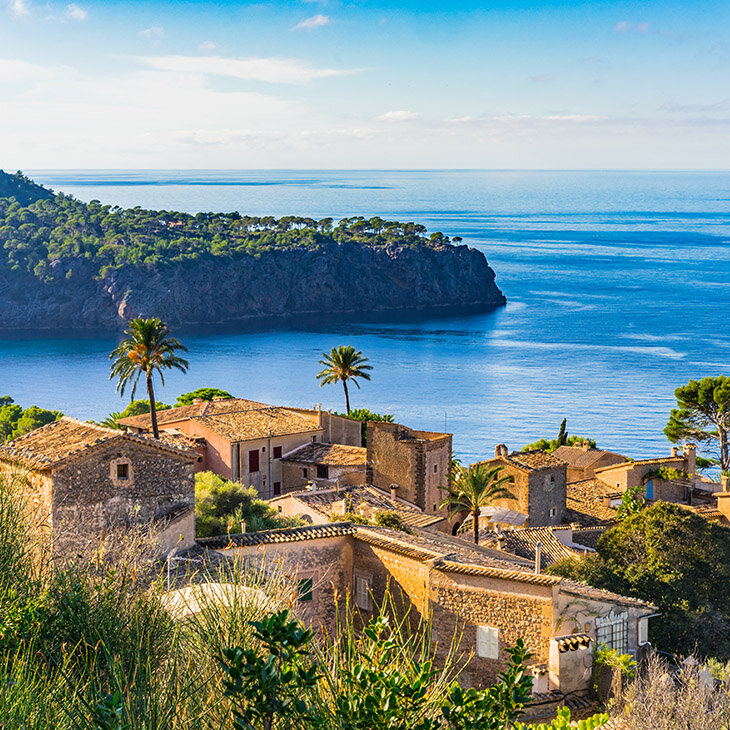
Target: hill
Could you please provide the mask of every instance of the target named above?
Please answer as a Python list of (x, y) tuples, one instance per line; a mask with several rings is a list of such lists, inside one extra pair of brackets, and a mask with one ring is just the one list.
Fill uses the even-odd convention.
[(56, 195), (21, 175), (2, 175), (3, 189), (14, 193), (0, 199), (0, 330), (119, 329), (132, 316), (156, 314), (172, 325), (216, 325), (249, 319), (289, 315), (449, 309), (480, 311), (501, 305), (506, 301), (494, 282), (494, 274), (482, 253), (436, 232), (427, 237), (423, 226), (374, 218), (315, 219), (291, 216), (280, 218), (247, 216), (236, 213), (187, 213), (113, 207), (94, 201), (84, 203), (64, 194)]

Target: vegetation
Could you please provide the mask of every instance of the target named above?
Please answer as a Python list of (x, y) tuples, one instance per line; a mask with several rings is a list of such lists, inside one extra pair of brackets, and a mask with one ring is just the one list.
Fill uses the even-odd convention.
[(164, 386), (164, 370), (175, 368), (185, 373), (189, 365), (188, 361), (175, 354), (177, 350), (187, 351), (187, 348), (171, 336), (166, 324), (156, 317), (145, 319), (140, 317), (131, 320), (125, 332), (127, 336), (109, 356), (112, 361), (110, 379), (118, 378), (117, 389), (123, 397), (127, 385), (132, 384), (131, 399), (133, 399), (140, 376), (144, 373), (149, 402), (151, 406), (150, 411), (154, 438), (159, 438), (153, 382), (153, 374), (158, 373)]
[(672, 481), (688, 479), (689, 475), (685, 471), (669, 467), (659, 467), (659, 468), (648, 471), (644, 476), (642, 480), (645, 484), (648, 480), (656, 478), (667, 481)]
[(226, 391), (218, 388), (203, 387), (188, 393), (181, 394), (176, 400), (175, 407), (190, 405), (196, 400), (211, 401), (214, 399), (233, 399), (232, 395)]
[(425, 238), (426, 228), (420, 224), (388, 221), (378, 217), (367, 219), (361, 217), (343, 218), (335, 225), (332, 218), (317, 220), (306, 217), (288, 216), (280, 218), (242, 215), (236, 212), (187, 214), (179, 212), (146, 210), (139, 207), (124, 209), (94, 201), (84, 203), (64, 194), (55, 195), (22, 176), (10, 176), (0, 173), (0, 269), (31, 273), (45, 281), (68, 275), (71, 262), (82, 262), (91, 267), (97, 276), (103, 277), (120, 268), (133, 267), (159, 271), (170, 265), (216, 259), (234, 260), (246, 256), (258, 256), (265, 251), (299, 248), (316, 250), (328, 245), (359, 245), (384, 246), (394, 243), (412, 247), (437, 246), (451, 241), (440, 232)]
[(298, 518), (282, 516), (265, 501), (260, 499), (255, 489), (251, 487), (245, 488), (242, 484), (230, 481), (209, 471), (196, 473), (195, 484), (195, 497), (196, 531), (198, 537), (208, 537), (241, 532), (241, 523), (245, 523), (246, 532), (300, 526), (304, 523)]
[(621, 521), (629, 517), (638, 513), (644, 505), (645, 500), (641, 493), (642, 491), (641, 487), (637, 486), (625, 490), (622, 496), (621, 504), (618, 505), (617, 512), (617, 519)]
[[(150, 404), (149, 400), (144, 399), (142, 400), (133, 400), (123, 411), (110, 413), (100, 424), (106, 427), (122, 430), (126, 430), (126, 427), (120, 424), (119, 421), (126, 418), (150, 413)], [(155, 405), (156, 411), (170, 409), (170, 405), (158, 401)]]
[(381, 414), (373, 412), (366, 408), (360, 408), (358, 409), (352, 409), (348, 415), (351, 418), (362, 422), (361, 432), (362, 446), (366, 446), (367, 440), (367, 421), (380, 422), (394, 422), (394, 416), (391, 414)]
[(712, 451), (717, 458), (721, 470), (730, 469), (730, 377), (726, 376), (706, 377), (698, 381), (692, 379), (687, 385), (676, 388), (675, 393), (678, 408), (672, 410), (664, 433), (671, 442), (693, 441), (704, 445)]
[(475, 544), (479, 543), (479, 519), (482, 509), (498, 499), (516, 500), (515, 496), (505, 485), (514, 481), (512, 475), (500, 476), (503, 467), (490, 468), (484, 463), (475, 464), (466, 468), (457, 462), (452, 462), (449, 475), (449, 486), (439, 488), (447, 492), (447, 496), (439, 503), (439, 507), (450, 509), (450, 517), (465, 511), (473, 517), (473, 535)]
[(55, 410), (47, 410), (34, 405), (24, 409), (9, 396), (0, 396), (0, 442), (13, 439), (28, 432), (59, 419), (63, 416), (62, 412)]
[(521, 451), (540, 449), (551, 453), (561, 446), (582, 446), (585, 440), (589, 443), (590, 448), (597, 448), (596, 441), (589, 438), (575, 435), (569, 436), (567, 430), (567, 419), (564, 418), (561, 423), (557, 437), (552, 439), (542, 438), (535, 442), (524, 446)]
[(392, 510), (378, 510), (370, 518), (348, 510), (343, 513), (337, 514), (332, 514), (328, 517), (330, 522), (337, 522), (346, 521), (364, 525), (374, 525), (383, 527), (408, 533), (412, 533), (412, 531), (403, 518), (400, 513)]
[(334, 346), (329, 354), (323, 353), (319, 364), (325, 367), (316, 376), (320, 382), (320, 386), (341, 382), (344, 388), (347, 416), (351, 413), (348, 385), (350, 381), (360, 388), (357, 378), (361, 378), (370, 381), (370, 376), (367, 371), (372, 370), (367, 358), (363, 357), (362, 353), (351, 346)]
[(660, 502), (628, 517), (600, 538), (596, 552), (584, 558), (562, 561), (551, 567), (549, 571), (623, 594), (638, 597), (656, 605), (661, 615), (651, 620), (651, 642), (663, 651), (687, 654), (697, 651), (699, 655), (730, 659), (730, 529), (708, 521), (686, 509), (670, 503)]

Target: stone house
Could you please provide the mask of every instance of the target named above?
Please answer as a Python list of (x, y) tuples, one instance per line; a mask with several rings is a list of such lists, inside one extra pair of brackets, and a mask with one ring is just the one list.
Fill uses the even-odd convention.
[(408, 527), (425, 527), (449, 529), (445, 515), (426, 513), (419, 507), (399, 498), (394, 494), (388, 494), (378, 488), (368, 485), (342, 488), (307, 490), (285, 494), (270, 501), (271, 506), (276, 508), (282, 515), (298, 517), (311, 524), (328, 524), (332, 518), (351, 512), (371, 520), (378, 512), (387, 511), (398, 513)]
[[(341, 438), (347, 443), (359, 443), (361, 422), (334, 415), (327, 411), (284, 408), (243, 399), (226, 399), (198, 403), (157, 412), (160, 431), (197, 438), (205, 446), (196, 467), (198, 471), (210, 470), (226, 478), (255, 488), (261, 498), (267, 499), (282, 493), (282, 457), (304, 445), (316, 442), (326, 442), (331, 438)], [(120, 423), (134, 433), (148, 433), (152, 430), (149, 413), (121, 420)]]
[(163, 550), (193, 546), (195, 537), (194, 502), (194, 467), (197, 455), (192, 449), (172, 445), (164, 441), (107, 428), (67, 417), (57, 420), (0, 446), (0, 468), (7, 474), (13, 474), (26, 482), (30, 505), (34, 516), (53, 531), (56, 546), (62, 549), (82, 546), (97, 540), (112, 528), (136, 524), (158, 523), (158, 538)]
[(656, 608), (643, 602), (561, 578), (534, 572), (534, 562), (500, 551), (470, 544), (443, 533), (417, 530), (413, 535), (377, 527), (341, 523), (201, 539), (199, 545), (218, 554), (244, 557), (258, 563), (281, 565), (303, 588), (297, 608), (308, 624), (330, 630), (333, 625), (349, 594), (365, 620), (376, 612), (388, 589), (403, 609), (409, 609), (414, 620), (422, 617), (431, 621), (437, 661), (444, 659), (454, 636), (461, 636), (460, 651), (473, 653), (461, 678), (464, 683), (480, 687), (492, 684), (506, 665), (506, 649), (522, 637), (534, 655), (535, 693), (552, 692), (550, 701), (561, 702), (568, 693), (587, 690), (591, 687), (592, 648), (597, 642), (636, 656), (648, 642), (647, 621)]
[(311, 483), (318, 489), (333, 488), (337, 483), (341, 486), (352, 486), (366, 484), (367, 449), (363, 447), (317, 442), (306, 444), (284, 455), (281, 460), (282, 476), (282, 494), (299, 491)]
[(494, 505), (517, 511), (527, 516), (526, 525), (530, 527), (562, 524), (565, 516), (567, 493), (567, 463), (553, 454), (541, 450), (515, 451), (509, 453), (505, 444), (499, 444), (495, 449), (495, 458), (482, 462), (490, 468), (501, 467), (500, 477), (510, 475), (515, 481), (507, 486), (517, 500), (496, 500)]
[(596, 469), (610, 466), (628, 461), (625, 456), (606, 450), (591, 448), (588, 441), (584, 441), (582, 446), (560, 446), (552, 453), (567, 463), (567, 479), (568, 483), (594, 477)]
[(452, 453), (452, 434), (412, 430), (399, 424), (384, 422), (368, 422), (367, 427), (367, 483), (387, 492), (395, 490), (399, 498), (416, 505), (428, 513), (445, 513), (437, 507), (445, 493), (440, 489), (447, 482)]

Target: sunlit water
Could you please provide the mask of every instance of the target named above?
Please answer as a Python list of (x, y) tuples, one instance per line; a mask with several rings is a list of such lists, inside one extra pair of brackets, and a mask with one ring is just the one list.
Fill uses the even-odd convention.
[[(321, 389), (315, 379), (320, 352), (338, 344), (353, 344), (372, 360), (374, 378), (352, 394), (353, 405), (394, 413), (398, 420), (418, 428), (452, 431), (457, 453), (467, 459), (489, 455), (498, 441), (516, 448), (538, 437), (555, 434), (564, 415), (570, 432), (592, 435), (600, 445), (639, 457), (669, 450), (662, 433), (677, 385), (709, 374), (730, 373), (730, 175), (723, 173), (529, 172), (111, 171), (27, 171), (34, 179), (86, 201), (173, 210), (236, 210), (253, 215), (370, 216), (412, 220), (463, 239), (486, 254), (509, 304), (492, 314), (397, 324), (360, 321), (345, 324), (319, 323), (236, 334), (179, 333), (189, 348), (190, 374), (170, 374), (159, 398), (171, 402), (177, 393), (205, 385), (222, 387), (238, 395), (271, 403), (344, 409), (342, 391), (332, 385)], [(124, 406), (108, 379), (108, 354), (117, 340), (113, 333), (104, 339), (14, 339), (0, 342), (0, 390), (25, 405), (34, 403), (83, 418), (99, 418)]]

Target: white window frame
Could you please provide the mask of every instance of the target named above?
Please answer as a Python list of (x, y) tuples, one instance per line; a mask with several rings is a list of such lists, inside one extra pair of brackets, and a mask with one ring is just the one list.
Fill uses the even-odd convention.
[(476, 645), (476, 652), (478, 657), (495, 660), (499, 658), (499, 628), (488, 626), (477, 626)]
[(629, 650), (628, 627), (629, 619), (627, 611), (621, 612), (612, 609), (608, 615), (603, 617), (598, 617), (595, 619), (596, 629), (596, 645), (616, 650), (620, 654), (627, 654)]
[(637, 643), (641, 646), (645, 645), (649, 643), (648, 634), (648, 617), (643, 617), (638, 619), (637, 634)]
[(356, 605), (359, 609), (369, 611), (371, 607), (371, 583), (369, 578), (359, 575), (355, 577), (355, 601)]

